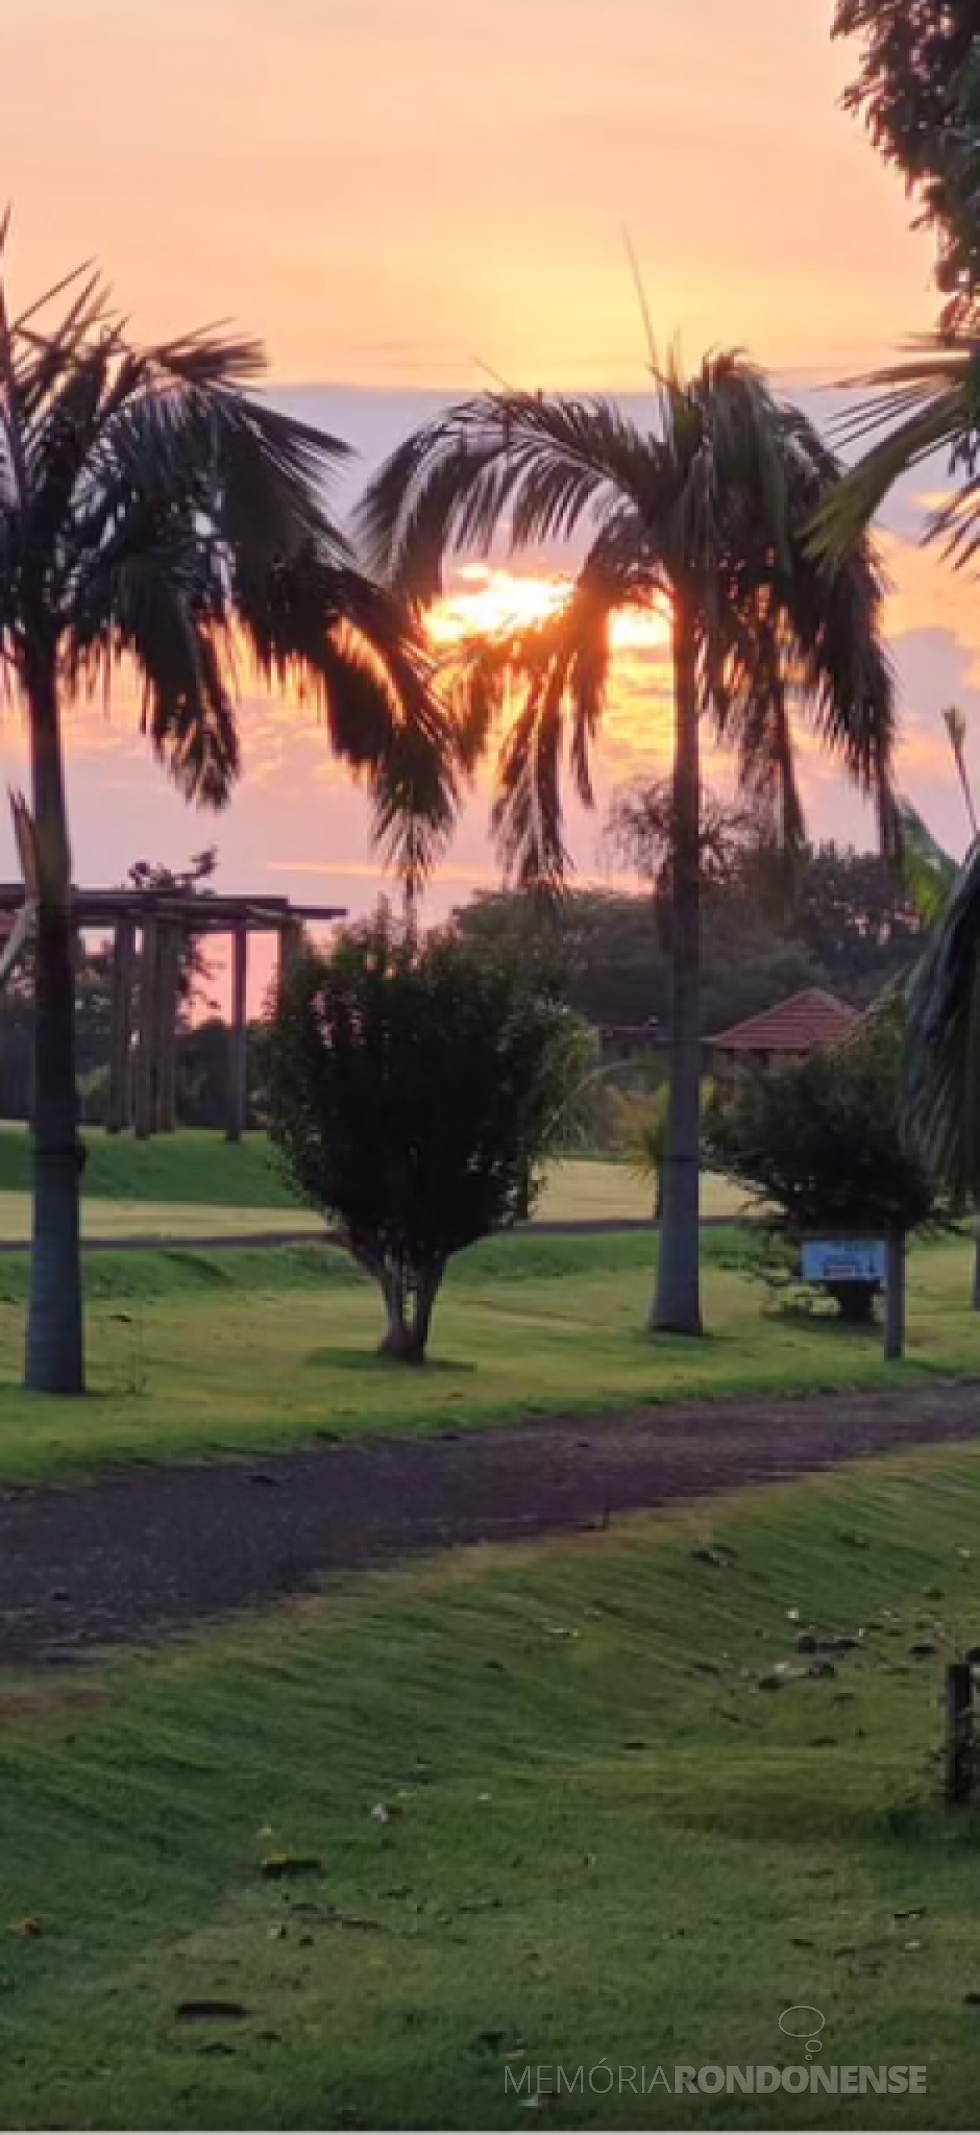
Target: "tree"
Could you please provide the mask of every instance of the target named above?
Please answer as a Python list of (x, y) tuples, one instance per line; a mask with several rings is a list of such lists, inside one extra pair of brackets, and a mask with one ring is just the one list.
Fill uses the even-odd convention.
[[(902, 1065), (903, 1002), (895, 993), (866, 1016), (854, 1035), (841, 1045), (820, 1049), (803, 1063), (776, 1069), (743, 1071), (727, 1084), (717, 1083), (706, 1111), (705, 1142), (710, 1162), (745, 1187), (772, 1231), (772, 1209), (776, 1209), (782, 1238), (795, 1248), (806, 1235), (862, 1232), (875, 1236), (909, 1232), (942, 1219), (946, 1212), (929, 1167), (903, 1126)], [(845, 1317), (869, 1318), (875, 1286), (842, 1285), (837, 1300)]]
[(308, 952), (296, 959), (279, 992), (265, 1044), (266, 1104), (270, 1130), (295, 1189), (336, 1225), (351, 1255), (382, 1290), (388, 1324), (381, 1350), (398, 1361), (419, 1364), (425, 1356), (434, 1304), (451, 1255), (526, 1216), (540, 1182), (540, 1162), (557, 1144), (591, 1057), (588, 1038), (552, 994), (536, 986), (519, 964), (479, 954), (451, 927), (420, 936), (382, 911), (374, 920), (340, 935), (329, 957)]
[(27, 708), (31, 767), (33, 864), (37, 873), (33, 1240), (25, 1383), (40, 1392), (79, 1393), (84, 1382), (79, 1242), (79, 1171), (72, 965), (71, 865), (62, 733), (65, 710), (80, 693), (105, 686), (120, 664), (134, 670), (141, 684), (141, 725), (155, 753), (187, 799), (218, 808), (227, 798), (240, 769), (235, 692), (243, 657), (270, 683), (298, 682), (321, 703), (333, 749), (372, 788), (379, 834), (413, 875), (451, 814), (454, 794), (447, 736), (432, 696), (420, 640), (392, 598), (361, 572), (323, 505), (323, 482), (345, 448), (246, 393), (264, 360), (257, 343), (203, 332), (147, 348), (133, 346), (96, 277), (75, 276), (17, 314), (10, 306), (4, 272), (5, 222), (0, 228), (0, 676)]
[(837, 0), (833, 34), (861, 40), (861, 68), (845, 95), (845, 106), (863, 119), (875, 148), (900, 172), (921, 206), (920, 220), (934, 228), (939, 243), (938, 284), (949, 300), (947, 324), (954, 324), (971, 301), (980, 276), (980, 27), (974, 0)]
[[(790, 885), (783, 863), (788, 856), (775, 839), (769, 814), (748, 801), (727, 802), (702, 785), (699, 810), (700, 881), (703, 907), (735, 889), (743, 893), (751, 889), (774, 905)], [(673, 891), (673, 864), (677, 841), (673, 781), (669, 778), (638, 778), (614, 792), (605, 831), (605, 840), (614, 859), (629, 867), (651, 884), (668, 925)]]
[[(966, 721), (955, 706), (942, 713), (974, 838), (963, 868), (936, 842), (921, 816), (908, 801), (900, 803), (903, 872), (911, 900), (930, 934), (908, 981), (905, 1065), (905, 1107), (907, 1124), (930, 1166), (959, 1208), (967, 1201), (980, 1210), (980, 860), (975, 804), (964, 753)], [(980, 1221), (976, 1228), (972, 1304), (980, 1312)]]
[[(799, 854), (788, 881), (783, 870), (760, 877), (751, 852), (712, 882), (702, 901), (701, 1030), (708, 1037), (806, 987), (825, 988), (861, 1008), (908, 974), (924, 945), (928, 924), (895, 866), (874, 855), (828, 844)], [(646, 1025), (653, 1047), (663, 1040), (669, 1020), (669, 926), (656, 888), (654, 895), (569, 887), (560, 900), (542, 905), (518, 890), (482, 891), (453, 915), (465, 939), (542, 958), (574, 1012), (610, 1034), (627, 1029), (636, 1037)]]
[(816, 848), (799, 868), (794, 885), (790, 924), (794, 936), (810, 957), (820, 983), (858, 1006), (868, 1006), (882, 990), (909, 972), (924, 942), (926, 925), (900, 872), (873, 853), (847, 852), (832, 843)]
[[(906, 804), (903, 810), (905, 868), (911, 891), (933, 931), (909, 982), (905, 1073), (906, 1113), (909, 1125), (926, 1159), (958, 1207), (967, 1202), (980, 1209), (980, 844), (975, 840), (962, 868), (938, 845), (915, 810)], [(972, 1305), (980, 1311), (980, 1228), (977, 1227)], [(966, 789), (972, 821), (973, 805), (968, 783)]]
[(771, 808), (779, 836), (799, 842), (803, 818), (793, 767), (791, 707), (809, 714), (819, 738), (861, 786), (876, 793), (886, 824), (892, 731), (891, 685), (880, 638), (880, 583), (870, 547), (853, 550), (833, 575), (815, 565), (804, 536), (819, 504), (838, 484), (839, 465), (801, 412), (776, 400), (758, 371), (736, 355), (711, 358), (686, 380), (674, 366), (657, 377), (654, 421), (642, 430), (611, 402), (501, 392), (464, 403), (407, 440), (372, 483), (360, 515), (370, 555), (413, 600), (426, 601), (439, 591), (446, 558), (458, 549), (488, 548), (503, 529), (517, 551), (589, 530), (587, 550), (565, 605), (545, 623), (476, 645), (462, 658), (457, 692), (470, 751), (476, 756), (517, 699), (500, 747), (495, 821), (505, 858), (525, 883), (554, 884), (566, 871), (562, 808), (564, 752), (580, 798), (592, 803), (590, 756), (608, 695), (611, 619), (620, 609), (661, 607), (669, 614), (676, 726), (674, 758), (669, 1109), (662, 1242), (652, 1328), (694, 1335), (701, 1332), (699, 1265), (700, 991), (700, 812), (702, 716), (735, 750), (743, 791)]

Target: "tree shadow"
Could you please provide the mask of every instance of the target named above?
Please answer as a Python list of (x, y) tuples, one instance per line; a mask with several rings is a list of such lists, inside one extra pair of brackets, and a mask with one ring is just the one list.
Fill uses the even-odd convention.
[(434, 1376), (472, 1376), (479, 1367), (472, 1361), (438, 1357), (427, 1358), (422, 1364), (406, 1364), (374, 1349), (363, 1349), (340, 1345), (328, 1345), (307, 1353), (305, 1362), (308, 1367), (354, 1372), (362, 1376), (365, 1372), (408, 1383), (414, 1377), (430, 1378)]

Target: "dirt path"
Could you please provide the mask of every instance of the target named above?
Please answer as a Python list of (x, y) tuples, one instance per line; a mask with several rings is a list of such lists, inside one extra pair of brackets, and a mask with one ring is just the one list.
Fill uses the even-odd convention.
[(321, 1575), (458, 1544), (600, 1525), (614, 1514), (796, 1474), (888, 1448), (980, 1438), (980, 1382), (881, 1393), (686, 1405), (603, 1419), (564, 1418), (418, 1439), (374, 1439), (259, 1460), (124, 1471), (82, 1488), (8, 1491), (0, 1495), (0, 1665), (53, 1664), (87, 1647), (117, 1641), (146, 1642), (206, 1618), (312, 1587)]

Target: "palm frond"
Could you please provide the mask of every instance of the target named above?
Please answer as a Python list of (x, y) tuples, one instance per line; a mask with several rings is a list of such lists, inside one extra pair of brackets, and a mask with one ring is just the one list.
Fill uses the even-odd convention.
[(909, 984), (906, 1050), (906, 1102), (909, 1124), (932, 1170), (961, 1205), (966, 1198), (980, 1202), (980, 846), (974, 846), (955, 882), (952, 893)]
[(947, 910), (958, 874), (957, 862), (935, 840), (921, 815), (907, 798), (898, 798), (897, 807), (901, 836), (901, 876), (904, 888), (923, 924), (930, 928), (936, 926)]
[(663, 484), (668, 475), (662, 449), (607, 401), (501, 393), (458, 405), (400, 447), (370, 485), (358, 512), (357, 525), (370, 565), (388, 575), (413, 601), (428, 602), (441, 590), (443, 565), (454, 552), (487, 551), (502, 528), (516, 551), (573, 534), (584, 518), (600, 522), (626, 500), (650, 516), (651, 490)]
[(589, 532), (588, 553), (567, 606), (545, 623), (454, 655), (451, 686), (466, 763), (490, 743), (504, 706), (518, 708), (501, 746), (494, 820), (507, 864), (528, 879), (552, 879), (565, 864), (560, 786), (567, 769), (584, 801), (591, 798), (590, 756), (608, 685), (609, 622), (617, 606), (682, 601), (692, 621), (703, 703), (738, 751), (746, 791), (780, 818), (790, 843), (804, 830), (791, 741), (791, 716), (800, 708), (852, 778), (878, 798), (885, 833), (890, 823), (890, 762), (894, 732), (892, 682), (880, 635), (881, 581), (873, 551), (865, 541), (831, 579), (807, 548), (812, 515), (840, 480), (837, 460), (799, 410), (783, 408), (754, 367), (736, 352), (712, 356), (690, 380), (672, 360), (657, 375), (653, 425), (643, 432), (611, 403), (498, 392), (461, 405), (401, 446), (367, 491), (358, 519), (370, 559), (415, 601), (426, 602), (439, 590), (446, 561), (455, 553), (503, 539), (519, 551)]
[(306, 687), (321, 705), (336, 754), (371, 787), (379, 833), (416, 879), (454, 816), (461, 759), (417, 629), (401, 603), (366, 577), (328, 508), (329, 481), (347, 447), (251, 393), (265, 363), (260, 343), (221, 326), (136, 348), (99, 277), (86, 268), (12, 316), (0, 272), (0, 665), (23, 684), (22, 647), (38, 629), (57, 654), (57, 674), (65, 690), (107, 688), (118, 664), (134, 665), (143, 682), (142, 724), (152, 746), (186, 797), (217, 807), (226, 800), (240, 767), (235, 701), (244, 657), (272, 684)]
[(871, 374), (861, 382), (868, 393), (840, 423), (841, 444), (854, 444), (871, 437), (877, 440), (820, 505), (814, 516), (812, 539), (815, 553), (832, 567), (840, 563), (871, 522), (895, 483), (937, 452), (947, 452), (951, 471), (965, 465), (967, 480), (961, 492), (929, 518), (926, 539), (940, 541), (954, 561), (965, 562), (974, 554), (980, 515), (980, 495), (973, 480), (974, 460), (980, 437), (980, 346), (973, 335), (962, 332), (924, 338), (909, 358)]

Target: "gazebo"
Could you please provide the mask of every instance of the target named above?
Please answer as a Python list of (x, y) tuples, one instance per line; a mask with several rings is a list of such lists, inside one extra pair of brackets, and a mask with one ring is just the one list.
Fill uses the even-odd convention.
[[(249, 935), (273, 933), (277, 938), (280, 970), (295, 947), (303, 925), (328, 923), (345, 917), (343, 907), (295, 905), (285, 898), (146, 888), (73, 890), (71, 910), (75, 933), (97, 932), (112, 937), (112, 990), (107, 1131), (117, 1133), (131, 1126), (140, 1139), (175, 1127), (176, 1044), (182, 947), (190, 937), (226, 936), (231, 942), (231, 1015), (228, 1034), (229, 1053), (227, 1135), (239, 1141), (246, 1125), (247, 1015), (247, 964)], [(24, 883), (0, 883), (0, 939), (13, 933), (26, 905)]]
[(858, 1011), (823, 989), (814, 988), (802, 990), (788, 999), (708, 1039), (713, 1060), (733, 1065), (745, 1064), (766, 1067), (774, 1063), (787, 1064), (807, 1058), (821, 1047), (841, 1042), (852, 1033), (860, 1019)]

